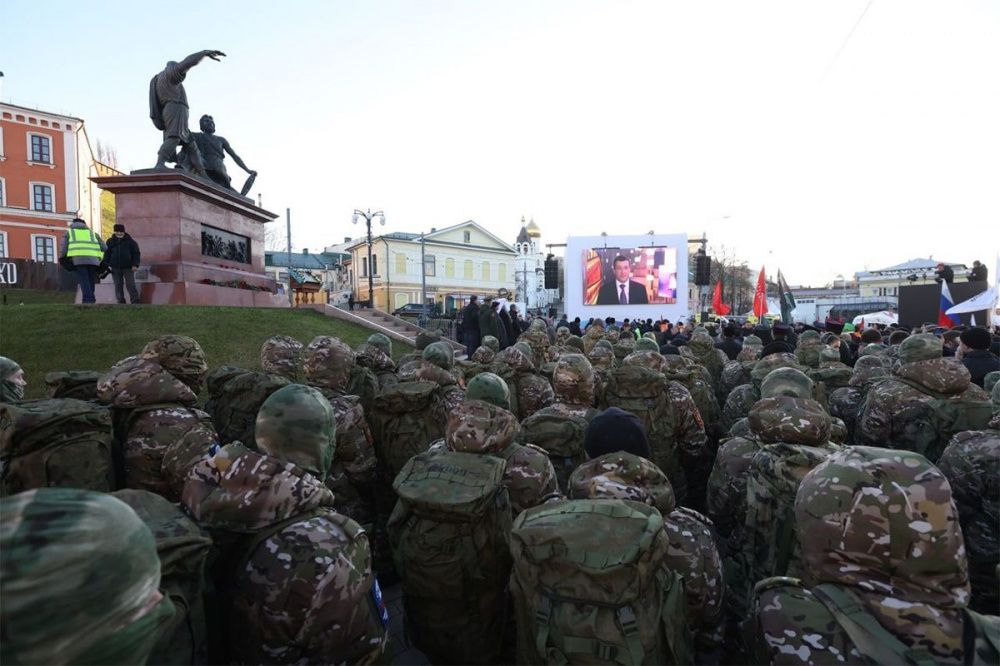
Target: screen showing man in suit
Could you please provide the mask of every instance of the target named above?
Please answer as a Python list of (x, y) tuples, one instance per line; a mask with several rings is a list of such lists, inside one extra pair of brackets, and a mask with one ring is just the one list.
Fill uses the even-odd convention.
[(584, 251), (584, 304), (604, 306), (621, 305), (671, 304), (677, 303), (677, 249), (672, 247), (645, 247), (641, 248), (594, 248)]

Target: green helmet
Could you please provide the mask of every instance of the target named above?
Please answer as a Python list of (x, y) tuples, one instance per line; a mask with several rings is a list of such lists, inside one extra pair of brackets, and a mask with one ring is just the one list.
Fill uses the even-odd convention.
[(993, 371), (986, 374), (984, 378), (984, 390), (988, 393), (992, 393), (994, 388), (1000, 381), (1000, 371)]
[(423, 359), (445, 370), (451, 370), (454, 362), (454, 351), (449, 343), (442, 341), (438, 341), (430, 344), (424, 348), (421, 355)]
[(839, 350), (827, 347), (820, 351), (820, 363), (825, 363), (840, 362), (841, 358)]
[(761, 386), (761, 399), (782, 395), (810, 400), (813, 396), (813, 383), (811, 379), (799, 370), (789, 367), (781, 367), (770, 372), (763, 380)]
[(659, 347), (654, 338), (644, 337), (635, 342), (634, 351), (652, 351), (659, 352)]
[(582, 354), (585, 352), (585, 346), (583, 340), (580, 336), (573, 335), (566, 339), (565, 346), (570, 347), (576, 350)]
[(254, 432), (256, 443), (261, 451), (282, 461), (290, 462), (322, 480), (327, 477), (335, 452), (336, 423), (333, 407), (317, 389), (299, 384), (291, 384), (277, 390), (268, 397), (261, 406), (256, 419)]
[(507, 383), (499, 376), (490, 372), (483, 372), (472, 378), (466, 386), (466, 400), (481, 400), (510, 411), (510, 392)]
[(798, 337), (797, 347), (800, 347), (814, 345), (822, 344), (822, 339), (818, 331), (812, 330), (811, 329), (802, 332)]
[(422, 331), (416, 336), (415, 343), (416, 349), (421, 351), (425, 349), (430, 345), (441, 340), (441, 334), (436, 331)]
[(371, 345), (379, 349), (391, 357), (392, 354), (392, 342), (389, 337), (381, 333), (374, 333), (367, 338), (366, 342)]
[(487, 335), (482, 338), (481, 342), (482, 346), (492, 350), (493, 352), (497, 353), (500, 351), (499, 344), (499, 340), (493, 336)]
[(519, 350), (529, 358), (533, 358), (534, 353), (532, 347), (528, 343), (523, 341), (519, 341), (512, 346)]
[(942, 340), (932, 334), (918, 334), (907, 337), (899, 346), (899, 361), (904, 364), (919, 361), (941, 358), (943, 354), (942, 347)]

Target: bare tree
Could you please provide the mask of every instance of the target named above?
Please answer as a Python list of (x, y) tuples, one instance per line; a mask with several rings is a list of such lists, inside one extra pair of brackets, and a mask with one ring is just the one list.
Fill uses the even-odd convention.
[(281, 225), (276, 222), (272, 222), (264, 224), (264, 250), (274, 252), (288, 250), (287, 243), (287, 239), (286, 235), (282, 233)]
[(109, 144), (103, 142), (98, 138), (96, 141), (96, 152), (98, 161), (117, 170), (119, 162), (116, 149)]

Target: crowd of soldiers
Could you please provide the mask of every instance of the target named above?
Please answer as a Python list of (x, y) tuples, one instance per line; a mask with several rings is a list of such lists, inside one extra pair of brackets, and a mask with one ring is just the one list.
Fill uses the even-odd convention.
[(998, 663), (1000, 653), (1000, 372), (987, 373), (980, 388), (931, 327), (858, 339), (835, 331), (758, 329), (726, 334), (740, 345), (729, 358), (708, 329), (698, 326), (673, 341), (652, 330), (639, 337), (595, 319), (581, 336), (536, 318), (510, 347), (488, 334), (467, 358), (456, 359), (452, 342), (421, 332), (415, 352), (395, 358), (389, 337), (376, 333), (355, 349), (336, 337), (319, 336), (307, 344), (279, 335), (262, 344), (259, 370), (222, 366), (210, 371), (199, 343), (181, 335), (162, 336), (105, 372), (71, 371), (46, 375), (50, 398), (24, 401), (24, 374), (14, 361), (0, 357), (1, 661), (8, 663), (385, 663), (392, 658), (382, 585), (401, 583), (408, 641), (435, 663), (776, 663)]

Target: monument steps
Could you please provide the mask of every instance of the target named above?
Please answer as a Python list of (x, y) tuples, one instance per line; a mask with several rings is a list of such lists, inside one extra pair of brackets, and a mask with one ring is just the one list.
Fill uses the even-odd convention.
[[(346, 310), (340, 307), (324, 304), (315, 304), (308, 306), (328, 316), (368, 328), (374, 332), (380, 332), (395, 340), (414, 346), (417, 335), (424, 330), (415, 324), (377, 309), (364, 309)], [(444, 338), (454, 348), (456, 358), (465, 356), (465, 347), (456, 341)]]

